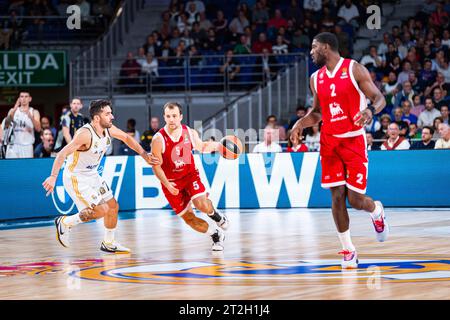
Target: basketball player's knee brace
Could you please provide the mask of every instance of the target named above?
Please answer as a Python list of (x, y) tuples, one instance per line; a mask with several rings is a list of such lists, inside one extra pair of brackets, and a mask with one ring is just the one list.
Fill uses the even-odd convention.
[(89, 207), (84, 209), (80, 212), (79, 216), (82, 222), (87, 222), (94, 219), (94, 210), (91, 208)]

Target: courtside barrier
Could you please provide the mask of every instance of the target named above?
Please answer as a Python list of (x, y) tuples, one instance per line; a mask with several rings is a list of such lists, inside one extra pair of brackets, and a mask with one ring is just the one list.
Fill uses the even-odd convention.
[[(313, 153), (246, 154), (235, 160), (226, 160), (217, 155), (194, 155), (201, 176), (213, 202), (220, 208), (256, 208), (327, 207), (331, 205), (329, 190), (322, 189), (320, 185), (321, 168), (319, 154)], [(406, 151), (369, 151), (369, 169), (367, 193), (375, 199), (381, 200), (385, 206), (406, 207), (450, 207), (449, 185), (450, 181), (450, 150), (411, 150)], [(0, 160), (0, 220), (41, 217), (75, 213), (76, 208), (63, 187), (61, 170), (53, 195), (46, 198), (42, 183), (50, 172), (53, 159), (26, 159), (10, 160)], [(169, 208), (158, 181), (151, 168), (138, 156), (118, 156), (104, 158), (98, 169), (109, 184), (120, 204), (120, 210), (152, 209)]]

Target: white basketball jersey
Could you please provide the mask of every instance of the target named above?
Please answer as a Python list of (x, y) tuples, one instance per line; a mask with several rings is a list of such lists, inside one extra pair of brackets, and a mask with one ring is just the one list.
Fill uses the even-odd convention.
[(66, 173), (73, 174), (79, 173), (88, 174), (97, 174), (97, 168), (107, 150), (111, 146), (112, 140), (107, 129), (104, 130), (104, 136), (100, 137), (89, 123), (80, 128), (78, 131), (84, 128), (88, 129), (91, 134), (91, 144), (89, 149), (85, 151), (76, 151), (68, 156), (66, 163), (65, 169)]
[[(34, 131), (34, 126), (32, 121), (26, 112), (22, 112), (20, 108), (15, 112), (13, 122), (14, 120), (14, 130), (13, 128), (14, 135), (13, 144), (22, 145), (30, 145), (34, 144), (35, 140)], [(33, 108), (29, 107), (29, 113), (33, 114), (34, 112)]]

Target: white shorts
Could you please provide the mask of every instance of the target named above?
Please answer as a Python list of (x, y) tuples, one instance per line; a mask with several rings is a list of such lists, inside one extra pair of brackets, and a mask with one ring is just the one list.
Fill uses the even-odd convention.
[(103, 178), (97, 173), (89, 175), (68, 173), (65, 169), (63, 175), (63, 184), (65, 189), (76, 205), (79, 212), (89, 207), (92, 208), (99, 204), (103, 201), (106, 202), (113, 198), (112, 191)]
[(11, 144), (13, 145), (8, 145), (7, 148), (5, 156), (6, 159), (29, 158), (34, 158), (33, 145), (27, 145)]

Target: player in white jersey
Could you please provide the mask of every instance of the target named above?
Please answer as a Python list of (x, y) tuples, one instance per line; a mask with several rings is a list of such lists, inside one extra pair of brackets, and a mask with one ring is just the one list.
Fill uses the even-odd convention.
[(112, 193), (110, 188), (98, 173), (97, 168), (106, 151), (112, 142), (112, 138), (118, 138), (143, 157), (145, 161), (151, 165), (159, 164), (159, 160), (149, 154), (130, 136), (112, 124), (114, 118), (110, 102), (106, 100), (96, 100), (91, 102), (89, 110), (91, 119), (90, 123), (85, 125), (77, 131), (72, 141), (61, 150), (55, 159), (50, 176), (42, 184), (48, 195), (53, 192), (56, 179), (65, 159), (67, 159), (63, 174), (63, 182), (66, 190), (75, 203), (79, 211), (76, 215), (56, 217), (55, 222), (58, 241), (65, 247), (69, 247), (69, 234), (72, 228), (79, 224), (104, 217), (105, 235), (100, 249), (105, 252), (120, 253), (127, 253), (131, 250), (117, 243), (114, 237), (117, 221), (119, 206)]
[(35, 139), (34, 131), (40, 132), (41, 128), (39, 111), (30, 107), (30, 103), (32, 98), (29, 92), (24, 91), (20, 93), (15, 105), (8, 113), (6, 120), (6, 127), (13, 126), (13, 139), (9, 143), (6, 152), (6, 158), (33, 158), (33, 146)]

